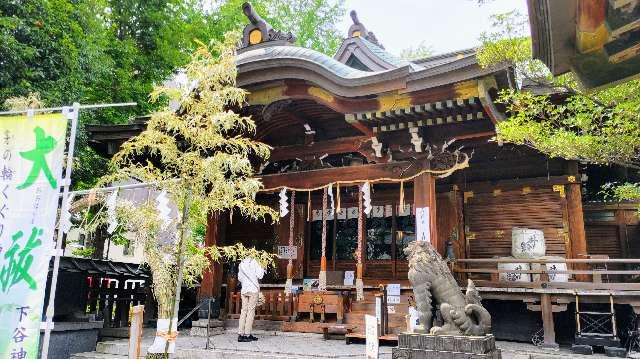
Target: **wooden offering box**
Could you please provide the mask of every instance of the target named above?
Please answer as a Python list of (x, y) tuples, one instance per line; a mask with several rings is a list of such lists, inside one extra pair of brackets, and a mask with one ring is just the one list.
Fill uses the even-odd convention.
[(310, 322), (315, 321), (315, 315), (319, 314), (321, 323), (326, 320), (325, 314), (336, 314), (337, 318), (337, 323), (341, 324), (343, 322), (345, 307), (345, 300), (343, 296), (340, 292), (319, 291), (310, 291), (298, 293), (296, 312), (294, 316), (301, 313), (310, 313)]

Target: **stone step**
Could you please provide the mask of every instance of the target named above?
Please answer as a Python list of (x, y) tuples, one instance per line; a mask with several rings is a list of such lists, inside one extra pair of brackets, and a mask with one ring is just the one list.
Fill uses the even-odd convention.
[(128, 342), (124, 341), (104, 341), (102, 342), (98, 342), (96, 346), (96, 352), (104, 354), (119, 355), (124, 355), (124, 356), (128, 355)]
[(128, 355), (122, 355), (108, 354), (96, 352), (92, 352), (85, 352), (72, 354), (70, 355), (70, 359), (126, 359)]
[[(175, 359), (282, 359), (286, 358), (293, 359), (297, 359), (310, 358), (307, 356), (302, 356), (287, 354), (250, 352), (244, 351), (207, 351), (195, 349), (181, 349), (171, 356)], [(72, 354), (69, 359), (126, 359), (127, 355), (108, 354), (95, 351), (93, 352), (88, 352)]]

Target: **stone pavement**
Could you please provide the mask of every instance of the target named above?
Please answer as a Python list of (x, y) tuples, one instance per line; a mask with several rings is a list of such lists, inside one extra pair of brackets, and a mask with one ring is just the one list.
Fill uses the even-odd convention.
[[(173, 357), (177, 359), (262, 359), (291, 358), (295, 359), (304, 358), (363, 358), (365, 351), (364, 342), (346, 345), (344, 341), (334, 340), (325, 341), (321, 335), (311, 334), (272, 332), (260, 331), (254, 334), (260, 339), (256, 342), (246, 343), (238, 343), (236, 334), (230, 330), (223, 334), (210, 337), (210, 350), (205, 350), (206, 339), (202, 337), (189, 337), (185, 331), (178, 337), (177, 352)], [(550, 359), (554, 358), (567, 359), (571, 358), (594, 359), (602, 359), (609, 357), (598, 355), (586, 356), (574, 354), (565, 349), (554, 351), (536, 347), (530, 344), (507, 342), (497, 342), (497, 346), (502, 349), (503, 359)], [(77, 359), (126, 359), (127, 341), (120, 340), (116, 341), (98, 343), (97, 352), (75, 354), (72, 358)], [(380, 345), (380, 358), (390, 359), (392, 346)], [(153, 337), (144, 337), (142, 346), (147, 347), (152, 343)]]

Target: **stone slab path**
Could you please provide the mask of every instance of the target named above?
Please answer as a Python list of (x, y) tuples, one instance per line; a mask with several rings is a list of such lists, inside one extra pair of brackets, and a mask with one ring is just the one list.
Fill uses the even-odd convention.
[[(272, 332), (261, 331), (254, 334), (260, 339), (250, 343), (237, 343), (237, 335), (228, 330), (225, 334), (210, 337), (209, 350), (205, 349), (206, 339), (202, 337), (189, 337), (185, 331), (178, 337), (177, 346), (177, 353), (172, 357), (178, 359), (262, 359), (291, 358), (295, 359), (304, 358), (336, 358), (340, 359), (359, 358), (364, 358), (365, 348), (364, 342), (346, 345), (344, 341), (336, 340), (325, 341), (321, 335), (311, 334)], [(550, 359), (554, 358), (567, 359), (571, 358), (594, 359), (603, 359), (608, 357), (601, 355), (595, 355), (587, 356), (574, 354), (564, 348), (558, 351), (544, 349), (525, 343), (497, 342), (497, 346), (502, 349), (503, 359)], [(126, 359), (127, 347), (127, 340), (119, 340), (99, 343), (96, 352), (75, 354), (71, 358), (78, 359)], [(392, 346), (381, 345), (380, 350), (380, 359), (390, 359)], [(153, 337), (144, 337), (143, 342), (143, 348), (148, 347), (152, 343)]]

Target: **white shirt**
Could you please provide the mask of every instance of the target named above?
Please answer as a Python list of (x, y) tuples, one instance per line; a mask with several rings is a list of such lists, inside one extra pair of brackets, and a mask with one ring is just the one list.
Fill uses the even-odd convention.
[(242, 286), (241, 290), (241, 294), (254, 293), (258, 293), (260, 290), (259, 280), (263, 278), (265, 272), (261, 265), (253, 258), (248, 257), (243, 259), (239, 265), (239, 269), (238, 278)]

